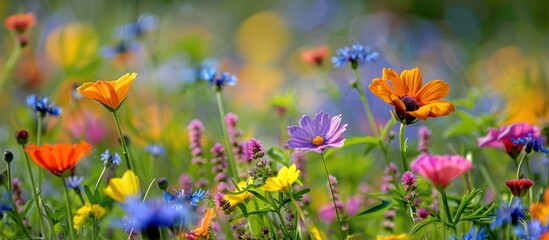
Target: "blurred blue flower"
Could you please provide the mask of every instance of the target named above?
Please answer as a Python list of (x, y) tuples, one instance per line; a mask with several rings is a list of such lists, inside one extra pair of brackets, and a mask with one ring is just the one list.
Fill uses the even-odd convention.
[(464, 235), (463, 234), (462, 240), (482, 240), (487, 239), (489, 238), (489, 234), (487, 232), (485, 228), (481, 228), (477, 233), (477, 229), (476, 227), (472, 227), (469, 231), (469, 232)]
[(52, 116), (57, 116), (61, 115), (62, 111), (62, 109), (58, 106), (54, 104), (49, 101), (49, 98), (45, 97), (41, 97), (37, 98), (35, 95), (31, 95), (26, 98), (26, 104), (31, 107), (34, 111), (40, 113), (42, 117), (43, 116), (47, 114), (54, 115)]
[(528, 240), (537, 240), (545, 233), (549, 231), (549, 226), (543, 226), (541, 222), (536, 219), (533, 219), (525, 223), (524, 226), (520, 224), (516, 227), (515, 228), (515, 234), (519, 239)]
[(175, 193), (175, 195), (168, 192), (167, 191), (163, 191), (163, 195), (164, 199), (168, 202), (172, 202), (174, 206), (177, 205), (184, 205), (182, 204), (187, 203), (193, 207), (197, 207), (198, 203), (202, 200), (206, 198), (206, 196), (207, 192), (201, 189), (198, 190), (193, 192), (193, 191), (189, 189), (188, 191), (182, 190)]
[(151, 229), (161, 227), (170, 227), (177, 224), (182, 224), (185, 220), (188, 213), (185, 208), (175, 207), (163, 201), (157, 199), (144, 202), (137, 199), (128, 199), (122, 207), (126, 214), (125, 223), (125, 227), (128, 229), (135, 229), (139, 231), (146, 229)]
[(526, 211), (526, 207), (522, 203), (521, 198), (515, 198), (509, 207), (505, 204), (498, 209), (496, 213), (496, 218), (492, 223), (490, 227), (493, 230), (504, 226), (509, 223), (514, 226), (519, 225), (519, 220), (523, 220), (525, 216)]
[(164, 156), (166, 155), (166, 153), (165, 149), (161, 146), (157, 144), (155, 144), (147, 146), (145, 150), (153, 156), (153, 157)]
[(113, 58), (127, 55), (127, 53), (132, 53), (137, 52), (140, 48), (140, 46), (138, 42), (134, 41), (122, 41), (117, 44), (113, 46), (104, 46), (100, 49), (100, 53), (103, 57), (107, 59), (111, 59)]
[(138, 18), (137, 22), (128, 23), (120, 26), (115, 30), (116, 36), (122, 39), (129, 40), (133, 40), (141, 36), (146, 32), (152, 31), (158, 27), (158, 19), (156, 16), (148, 14), (143, 14)]
[(105, 163), (103, 164), (109, 164), (120, 165), (121, 163), (121, 159), (120, 155), (116, 152), (112, 155), (110, 153), (108, 149), (100, 155), (100, 159)]
[(77, 177), (79, 176), (70, 176), (66, 178), (65, 183), (67, 187), (73, 189), (78, 190), (82, 190), (82, 183), (84, 179), (84, 177), (83, 176)]
[(9, 194), (8, 192), (4, 192), (0, 201), (0, 218), (3, 217), (5, 212), (13, 210), (13, 207), (9, 200), (10, 195)]
[(187, 198), (191, 206), (196, 207), (199, 201), (205, 199), (206, 192), (204, 190), (200, 189), (196, 191), (188, 194), (187, 194), (186, 198)]
[(366, 62), (373, 62), (379, 55), (379, 53), (371, 50), (369, 47), (358, 44), (355, 44), (350, 47), (345, 47), (341, 48), (336, 51), (336, 56), (332, 57), (332, 62), (336, 68), (344, 66), (347, 63), (351, 64), (352, 67), (355, 68), (359, 66), (361, 67), (364, 66)]
[(216, 86), (216, 90), (218, 91), (222, 90), (225, 85), (228, 85), (233, 86), (236, 84), (237, 80), (236, 76), (227, 72), (222, 72), (217, 78), (217, 72), (215, 68), (211, 67), (206, 67), (201, 70), (199, 78), (210, 82), (210, 84)]

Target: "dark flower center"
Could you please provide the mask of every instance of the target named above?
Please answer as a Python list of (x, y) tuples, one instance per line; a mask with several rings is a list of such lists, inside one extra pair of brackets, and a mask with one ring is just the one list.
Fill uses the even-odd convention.
[(404, 103), (406, 108), (405, 110), (408, 111), (415, 111), (419, 109), (420, 105), (414, 98), (409, 96), (406, 96), (401, 99), (403, 103)]
[(324, 138), (320, 137), (322, 136), (317, 136), (312, 140), (312, 144), (316, 146), (319, 146), (323, 144), (324, 142)]

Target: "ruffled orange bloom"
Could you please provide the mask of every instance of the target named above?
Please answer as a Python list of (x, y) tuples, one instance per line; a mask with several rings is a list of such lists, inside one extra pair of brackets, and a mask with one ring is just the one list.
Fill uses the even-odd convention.
[(100, 80), (96, 82), (89, 82), (85, 83), (77, 89), (81, 94), (88, 98), (93, 99), (99, 102), (108, 108), (112, 111), (117, 110), (122, 102), (126, 99), (129, 89), (138, 74), (134, 73), (130, 74), (128, 73), (116, 80), (112, 81), (106, 81)]
[(441, 80), (433, 80), (424, 85), (422, 81), (422, 76), (419, 68), (405, 70), (399, 75), (392, 69), (383, 68), (382, 78), (375, 78), (369, 86), (370, 91), (387, 103), (394, 106), (396, 115), (392, 115), (399, 121), (405, 124), (411, 124), (418, 118), (425, 121), (429, 117), (433, 118), (447, 115), (455, 110), (454, 106), (450, 101), (440, 100), (449, 93), (450, 89), (449, 85)]
[(213, 209), (208, 209), (208, 210), (205, 215), (201, 222), (201, 224), (194, 229), (191, 233), (186, 236), (189, 239), (195, 239), (198, 237), (206, 237), (208, 236), (208, 232), (209, 226), (211, 222), (211, 219), (215, 217), (215, 213), (214, 213)]
[(4, 26), (8, 29), (15, 31), (21, 34), (27, 30), (35, 25), (36, 21), (35, 17), (33, 13), (24, 13), (20, 14), (15, 14), (10, 16), (6, 18), (4, 22)]
[(533, 203), (530, 207), (531, 216), (536, 219), (540, 221), (544, 226), (547, 225), (549, 217), (549, 188), (547, 188), (544, 193), (543, 200), (543, 202)]
[(324, 45), (316, 47), (303, 49), (300, 53), (300, 56), (302, 60), (308, 64), (315, 66), (319, 66), (322, 65), (323, 61), (328, 57), (329, 53), (329, 48)]
[(90, 154), (92, 147), (89, 143), (82, 141), (78, 144), (58, 144), (52, 145), (46, 144), (39, 146), (32, 144), (26, 147), (25, 150), (36, 164), (58, 176), (60, 176), (67, 170), (73, 171), (76, 164), (84, 157)]

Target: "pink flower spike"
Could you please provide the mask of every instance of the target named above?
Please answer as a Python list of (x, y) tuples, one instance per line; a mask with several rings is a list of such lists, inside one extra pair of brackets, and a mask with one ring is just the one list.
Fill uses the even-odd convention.
[(458, 177), (464, 173), (472, 169), (473, 165), (471, 162), (458, 155), (437, 155), (421, 154), (415, 161), (411, 163), (411, 168), (422, 176), (429, 179), (437, 188), (442, 189), (446, 187), (452, 180)]

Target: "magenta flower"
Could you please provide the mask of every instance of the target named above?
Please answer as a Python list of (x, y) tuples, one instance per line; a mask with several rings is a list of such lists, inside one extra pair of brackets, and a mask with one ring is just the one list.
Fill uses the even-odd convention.
[(517, 124), (504, 125), (497, 129), (491, 128), (489, 131), (488, 135), (480, 138), (478, 138), (478, 146), (481, 147), (505, 148), (506, 152), (513, 158), (516, 158), (524, 146), (521, 144), (516, 144), (512, 141), (528, 136), (528, 134), (532, 134), (535, 137), (539, 137), (540, 133), (540, 129), (527, 123), (515, 123)]
[(473, 166), (471, 162), (458, 155), (448, 156), (450, 155), (437, 155), (421, 154), (415, 161), (411, 163), (411, 168), (422, 176), (429, 179), (437, 188), (442, 189), (446, 187), (452, 180), (458, 177), (472, 168)]
[(341, 114), (330, 118), (330, 115), (320, 110), (313, 119), (305, 115), (300, 119), (299, 126), (288, 126), (288, 133), (291, 139), (287, 141), (287, 147), (308, 152), (313, 151), (320, 153), (322, 153), (325, 148), (335, 148), (343, 146), (345, 139), (340, 135), (346, 130), (347, 124), (341, 125)]

